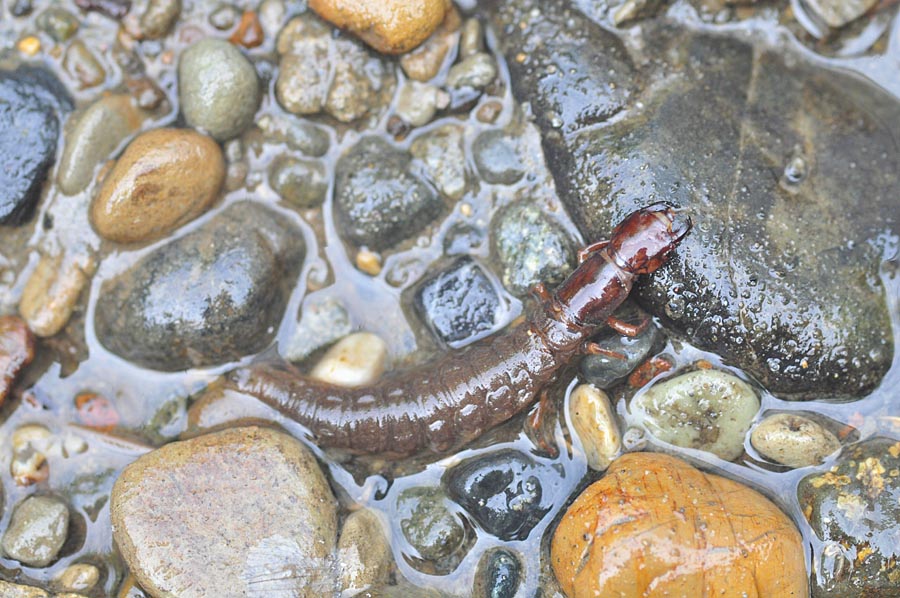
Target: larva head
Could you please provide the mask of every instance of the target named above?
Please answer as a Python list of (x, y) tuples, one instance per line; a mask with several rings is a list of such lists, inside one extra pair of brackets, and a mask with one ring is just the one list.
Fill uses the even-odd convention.
[(656, 203), (636, 211), (631, 214), (614, 229), (607, 250), (610, 257), (625, 271), (637, 275), (652, 273), (663, 265), (681, 240), (688, 234), (692, 226), (691, 219), (681, 211), (674, 207), (665, 203)]

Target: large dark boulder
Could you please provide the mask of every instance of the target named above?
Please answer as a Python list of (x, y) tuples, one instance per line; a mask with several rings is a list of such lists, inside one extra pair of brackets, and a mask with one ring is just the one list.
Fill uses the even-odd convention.
[(687, 30), (674, 25), (646, 23), (639, 40), (644, 58), (632, 58), (619, 39), (562, 1), (513, 0), (488, 4), (509, 63), (515, 96), (532, 106), (561, 198), (587, 239), (604, 239), (615, 223), (638, 206), (663, 199), (689, 208), (696, 226), (670, 264), (637, 288), (637, 300), (672, 330), (748, 371), (775, 393), (790, 398), (857, 397), (872, 389), (887, 371), (892, 359), (892, 332), (878, 272), (888, 233), (898, 233), (896, 203), (900, 193), (900, 158), (897, 147), (900, 108), (890, 95), (847, 73), (814, 65), (789, 49)]

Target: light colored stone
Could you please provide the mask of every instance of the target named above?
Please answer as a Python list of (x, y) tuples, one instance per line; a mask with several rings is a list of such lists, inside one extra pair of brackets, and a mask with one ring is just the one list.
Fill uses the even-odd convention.
[(463, 142), (464, 129), (461, 125), (447, 124), (430, 131), (414, 140), (410, 147), (410, 154), (423, 165), (425, 173), (437, 189), (443, 194), (452, 200), (457, 201), (464, 196), (468, 186), (468, 180)]
[(339, 582), (334, 558), (337, 536), (337, 503), (315, 458), (300, 442), (285, 434), (268, 428), (241, 427), (168, 444), (140, 458), (123, 470), (112, 491), (111, 514), (114, 538), (129, 568), (142, 587), (154, 597), (265, 596), (279, 595), (309, 598), (335, 595)]
[(0, 595), (4, 598), (52, 598), (49, 593), (39, 588), (20, 584), (16, 584), (2, 580), (0, 580)]
[(130, 95), (124, 94), (117, 94), (102, 97), (85, 110), (77, 119), (72, 130), (65, 135), (66, 143), (57, 172), (57, 179), (60, 189), (68, 195), (73, 195), (85, 189), (90, 183), (98, 166), (130, 135), (139, 129), (147, 114), (135, 105)]
[(352, 596), (368, 588), (387, 582), (390, 573), (392, 561), (392, 553), (379, 517), (370, 509), (361, 509), (352, 513), (344, 523), (338, 544), (338, 555), (340, 563), (342, 591), (346, 595)]
[(218, 144), (211, 138), (189, 129), (171, 129), (165, 128), (144, 133), (133, 140), (107, 177), (91, 205), (92, 224), (98, 233), (106, 239), (122, 243), (146, 242), (167, 236), (171, 231), (202, 214), (217, 198), (225, 176), (225, 162)]
[(457, 10), (451, 7), (440, 26), (426, 41), (416, 48), (400, 57), (399, 62), (404, 72), (409, 79), (423, 82), (434, 78), (440, 70), (451, 49), (457, 44), (461, 19)]
[(36, 335), (42, 337), (50, 337), (61, 331), (70, 318), (81, 293), (95, 271), (96, 265), (92, 257), (86, 256), (70, 256), (66, 253), (56, 255), (42, 255), (37, 266), (29, 278), (23, 290), (19, 305), (19, 313)]
[(654, 385), (633, 399), (630, 406), (630, 413), (635, 423), (642, 426), (657, 439), (678, 446), (712, 452), (728, 462), (742, 455), (744, 438), (759, 409), (759, 399), (754, 391), (747, 383), (728, 373), (716, 370), (701, 369), (667, 379)]
[(581, 384), (573, 390), (569, 398), (569, 413), (573, 427), (583, 445), (588, 466), (596, 471), (605, 471), (622, 450), (622, 439), (611, 403), (607, 394), (590, 384)]
[(66, 539), (69, 522), (69, 514), (68, 507), (58, 499), (47, 496), (30, 496), (16, 506), (2, 540), (2, 547), (5, 555), (26, 565), (34, 567), (45, 567), (55, 560)]
[(832, 28), (839, 28), (861, 17), (869, 10), (877, 4), (879, 0), (805, 0), (806, 6), (812, 12)]
[(309, 7), (323, 18), (337, 26), (352, 31), (372, 47), (381, 52), (389, 54), (399, 54), (409, 51), (425, 41), (440, 24), (451, 4), (448, 0), (309, 0)]
[(331, 347), (310, 372), (310, 377), (333, 384), (349, 387), (365, 385), (376, 381), (384, 371), (387, 362), (388, 352), (386, 343), (377, 335), (366, 332), (359, 332), (347, 336)]
[(841, 448), (841, 443), (835, 435), (813, 420), (800, 414), (782, 413), (765, 417), (754, 429), (750, 436), (752, 446), (764, 457), (792, 468), (806, 467), (822, 463), (826, 457)]
[(66, 568), (56, 579), (56, 584), (60, 589), (68, 591), (80, 592), (87, 591), (96, 586), (100, 579), (100, 571), (96, 566), (89, 563), (75, 563)]
[(410, 81), (400, 89), (396, 102), (396, 115), (414, 127), (420, 127), (430, 122), (434, 117), (440, 104), (446, 106), (447, 102), (443, 99), (442, 94), (447, 94), (435, 86), (414, 81)]
[(451, 67), (447, 77), (447, 86), (454, 88), (471, 87), (477, 89), (482, 89), (492, 82), (497, 74), (497, 68), (493, 57), (486, 53), (477, 53), (468, 57)]

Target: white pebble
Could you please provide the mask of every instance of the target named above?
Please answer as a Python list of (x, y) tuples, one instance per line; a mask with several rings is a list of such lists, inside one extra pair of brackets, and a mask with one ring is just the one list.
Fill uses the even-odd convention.
[(750, 436), (752, 446), (764, 457), (772, 461), (794, 468), (816, 465), (822, 463), (826, 457), (841, 448), (840, 442), (835, 435), (813, 420), (798, 414), (782, 413), (768, 416), (755, 427)]
[(348, 387), (359, 386), (372, 383), (378, 379), (384, 371), (388, 355), (386, 343), (376, 335), (365, 331), (346, 336), (328, 350), (312, 370), (310, 374), (313, 378), (336, 385)]

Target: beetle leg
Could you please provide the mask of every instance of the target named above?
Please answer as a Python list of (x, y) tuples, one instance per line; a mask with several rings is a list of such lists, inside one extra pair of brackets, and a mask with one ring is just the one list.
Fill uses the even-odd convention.
[(579, 250), (577, 255), (578, 263), (580, 264), (587, 260), (589, 256), (597, 251), (601, 250), (609, 244), (609, 240), (603, 240), (591, 244), (584, 247)]
[(545, 304), (551, 299), (551, 295), (545, 284), (543, 282), (539, 282), (532, 287), (531, 292), (538, 300)]
[(582, 353), (588, 355), (601, 355), (615, 359), (619, 359), (624, 360), (628, 358), (625, 355), (619, 352), (609, 349), (607, 349), (594, 342), (587, 341), (582, 344), (581, 351)]
[(641, 321), (637, 324), (633, 324), (611, 316), (606, 320), (606, 324), (618, 334), (632, 338), (638, 336), (648, 328), (651, 322), (651, 317), (642, 311), (640, 311), (641, 315)]
[(534, 444), (536, 448), (553, 458), (558, 456), (559, 450), (555, 443), (552, 442), (546, 429), (553, 407), (552, 403), (546, 390), (542, 389), (539, 393), (539, 399), (536, 406), (527, 418), (526, 423), (528, 435)]

